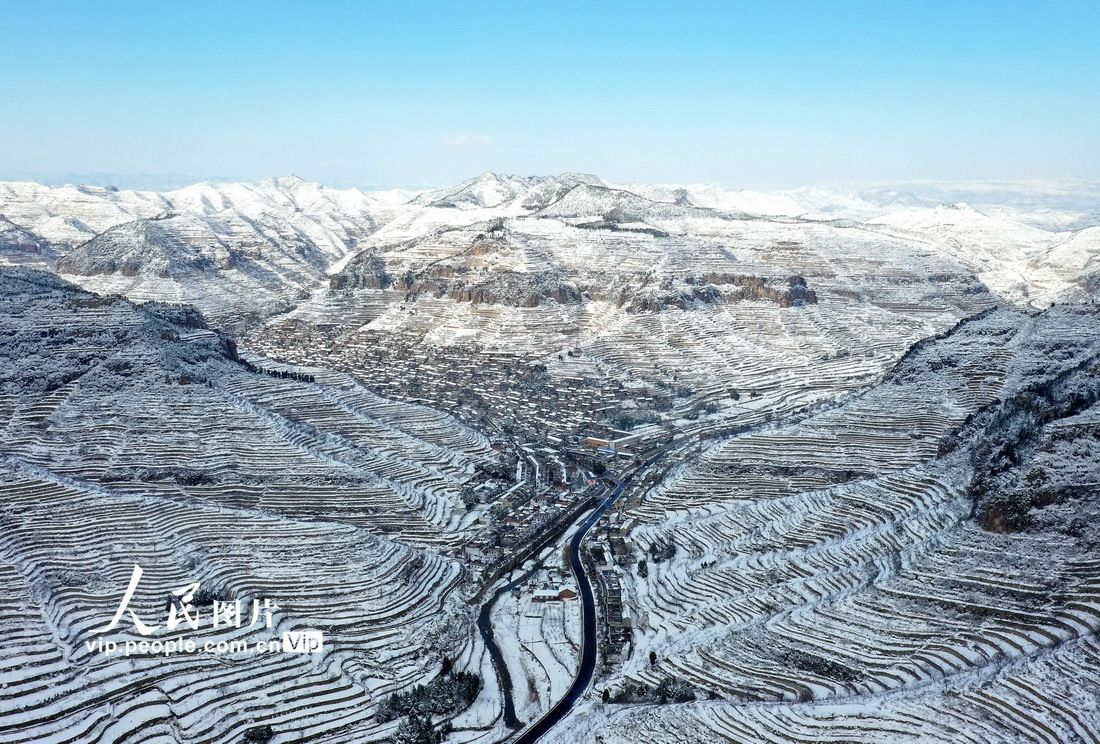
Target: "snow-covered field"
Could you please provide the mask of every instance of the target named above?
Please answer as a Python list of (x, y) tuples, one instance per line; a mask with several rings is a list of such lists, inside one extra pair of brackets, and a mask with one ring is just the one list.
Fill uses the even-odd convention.
[[(465, 569), (439, 551), (460, 539), (458, 488), (474, 464), (492, 457), (484, 438), (434, 410), (380, 399), (339, 374), (314, 382), (279, 378), (236, 362), (226, 341), (174, 312), (86, 294), (44, 274), (10, 270), (1, 275), (0, 456), (3, 460), (0, 553), (6, 588), (3, 594), (0, 741), (119, 741), (136, 738), (206, 742), (238, 737), (252, 725), (272, 725), (288, 740), (313, 735), (332, 741), (363, 741), (385, 732), (372, 714), (381, 697), (419, 682), (470, 637), (470, 610), (455, 594)], [(218, 599), (274, 600), (280, 608), (272, 635), (305, 627), (323, 630), (327, 650), (321, 655), (256, 654), (135, 658), (87, 651), (85, 641), (141, 640), (128, 621), (110, 634), (93, 633), (111, 618), (135, 562), (147, 569), (131, 607), (149, 624), (162, 624), (165, 600), (172, 590), (195, 579)], [(211, 630), (207, 621), (201, 628), (202, 642), (242, 637), (241, 632)]]
[[(379, 702), (457, 670), (481, 675), (476, 700), (450, 720), (450, 742), (503, 742), (502, 692), (471, 603), (484, 564), (473, 558), (506, 522), (523, 524), (538, 499), (586, 486), (594, 453), (583, 437), (640, 433), (628, 447), (654, 456), (625, 492), (591, 542), (617, 555), (606, 576), (619, 581), (631, 642), (598, 663), (596, 682), (548, 742), (873, 741), (1100, 741), (1100, 588), (1098, 396), (1100, 389), (1100, 185), (1052, 182), (891, 184), (756, 192), (698, 185), (609, 184), (593, 176), (514, 177), (488, 173), (453, 187), (425, 192), (338, 190), (288, 177), (254, 184), (202, 184), (164, 193), (0, 183), (0, 576), (0, 742), (265, 740), (369, 741), (394, 736), (400, 722), (379, 716)], [(84, 646), (113, 611), (135, 561), (147, 568), (133, 606), (140, 615), (159, 616), (183, 577), (203, 578), (213, 598), (279, 599), (278, 631), (323, 629), (324, 654), (109, 658)], [(579, 599), (535, 601), (570, 584), (558, 542), (499, 581), (534, 572), (492, 610), (493, 634), (506, 659), (517, 717), (531, 724), (561, 698), (576, 674), (582, 631)], [(607, 460), (612, 475), (642, 462), (642, 455)], [(677, 444), (663, 460), (652, 447), (661, 436)], [(133, 637), (126, 623), (106, 639)]]
[[(1100, 723), (1096, 632), (1100, 625), (1096, 515), (1100, 452), (1095, 435), (1100, 387), (1100, 311), (1065, 305), (1032, 317), (1016, 311), (996, 311), (909, 355), (878, 387), (794, 425), (724, 440), (644, 495), (623, 517), (632, 521), (633, 560), (649, 565), (625, 571), (637, 627), (634, 652), (606, 682), (614, 688), (640, 683), (653, 688), (667, 678), (690, 682), (701, 701), (673, 706), (596, 705), (578, 713), (553, 741), (635, 741), (642, 736), (668, 741), (747, 738), (770, 741), (853, 739), (1007, 741), (1027, 740), (1088, 741)], [(654, 546), (673, 546), (671, 559), (653, 560)], [(1010, 524), (1019, 498), (1027, 519)], [(999, 472), (997, 489), (978, 485)]]

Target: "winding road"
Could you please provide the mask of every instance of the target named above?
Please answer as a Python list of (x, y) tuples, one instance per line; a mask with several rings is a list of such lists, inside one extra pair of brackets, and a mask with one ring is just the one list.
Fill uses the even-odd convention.
[[(544, 715), (512, 741), (512, 744), (534, 744), (567, 715), (586, 692), (593, 678), (597, 659), (598, 639), (596, 604), (592, 585), (584, 569), (581, 546), (590, 529), (601, 519), (635, 477), (675, 447), (684, 448), (684, 442), (670, 442), (658, 448), (656, 452), (617, 481), (612, 492), (581, 520), (569, 543), (569, 563), (577, 584), (582, 605), (582, 631), (580, 661), (577, 673), (565, 695)], [(504, 723), (511, 729), (521, 729), (525, 724), (517, 719), (512, 696), (512, 680), (502, 653), (493, 637), (491, 611), (498, 598), (515, 587), (523, 584), (537, 567), (496, 591), (490, 600), (482, 606), (477, 623), (497, 674), (502, 693)]]
[(634, 474), (632, 474), (621, 482), (581, 524), (569, 542), (569, 558), (572, 571), (576, 579), (582, 604), (582, 640), (580, 662), (577, 674), (565, 695), (541, 718), (515, 740), (515, 744), (532, 744), (537, 741), (564, 717), (584, 694), (593, 677), (597, 656), (598, 634), (594, 592), (584, 569), (581, 558), (581, 545), (590, 528), (598, 521), (621, 493)]
[[(564, 697), (516, 742), (534, 741), (551, 726), (563, 717), (582, 694), (591, 680), (594, 671), (596, 656), (596, 618), (594, 594), (580, 559), (580, 546), (586, 533), (602, 516), (621, 493), (629, 478), (620, 484), (585, 517), (569, 542), (570, 566), (576, 579), (583, 608), (581, 665), (579, 673)], [(520, 729), (525, 725), (516, 715), (512, 691), (511, 676), (502, 652), (494, 639), (491, 616), (492, 610), (499, 598), (516, 587), (521, 586), (540, 568), (536, 566), (521, 576), (497, 590), (481, 609), (477, 623), (498, 677), (503, 699), (503, 718), (505, 725), (512, 729)], [(535, 731), (539, 732), (535, 738), (527, 738)]]

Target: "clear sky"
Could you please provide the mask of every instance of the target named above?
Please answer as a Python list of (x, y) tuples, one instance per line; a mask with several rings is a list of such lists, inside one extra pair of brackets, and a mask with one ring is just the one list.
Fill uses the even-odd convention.
[(290, 173), (333, 184), (428, 186), (452, 183), (488, 169), (530, 175), (579, 169), (609, 179), (770, 186), (849, 181), (1053, 177), (1100, 178), (1100, 2), (965, 2), (941, 0), (854, 2), (597, 2), (320, 2), (53, 2), (49, 0), (0, 0), (0, 178), (63, 179), (74, 174), (119, 173), (125, 183), (217, 178), (254, 179)]

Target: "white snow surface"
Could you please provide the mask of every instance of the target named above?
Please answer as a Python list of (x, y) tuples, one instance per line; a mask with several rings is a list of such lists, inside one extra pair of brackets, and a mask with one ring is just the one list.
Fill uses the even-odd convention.
[[(1096, 271), (1096, 228), (1100, 223), (1100, 184), (1048, 181), (807, 187), (777, 191), (756, 191), (712, 185), (609, 185), (593, 175), (573, 174), (545, 177), (501, 175), (489, 172), (451, 188), (431, 191), (336, 189), (291, 176), (254, 183), (201, 183), (167, 192), (135, 191), (73, 185), (54, 187), (22, 182), (0, 183), (0, 216), (52, 246), (62, 255), (124, 223), (187, 215), (195, 227), (180, 232), (182, 239), (208, 244), (217, 241), (244, 254), (250, 262), (244, 276), (226, 276), (221, 294), (253, 295), (262, 309), (325, 286), (326, 275), (341, 270), (356, 253), (427, 236), (434, 231), (535, 214), (572, 223), (617, 213), (619, 224), (640, 223), (695, 236), (729, 231), (728, 218), (854, 224), (930, 248), (942, 257), (965, 265), (984, 283), (1008, 301), (1038, 307), (1063, 299), (1080, 297), (1083, 277)], [(88, 288), (186, 300), (217, 314), (220, 297), (216, 286), (200, 292), (168, 274), (155, 281), (111, 281), (100, 271), (73, 278)], [(28, 263), (28, 257), (0, 250), (0, 261)]]

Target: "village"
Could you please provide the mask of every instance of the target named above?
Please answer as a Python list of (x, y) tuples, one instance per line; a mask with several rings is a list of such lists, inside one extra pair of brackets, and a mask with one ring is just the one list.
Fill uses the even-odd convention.
[[(374, 392), (387, 398), (439, 408), (487, 436), (500, 464), (480, 467), (462, 486), (462, 501), (474, 518), (470, 539), (456, 551), (485, 582), (523, 562), (533, 545), (557, 532), (592, 504), (607, 486), (600, 476), (633, 460), (636, 446), (671, 440), (673, 427), (655, 423), (657, 410), (671, 405), (651, 388), (626, 386), (618, 379), (548, 374), (544, 365), (522, 354), (457, 345), (444, 347), (419, 344), (415, 338), (361, 330), (352, 334), (325, 327), (293, 327), (295, 332), (270, 332), (248, 339), (249, 351), (274, 355), (291, 362), (325, 366), (350, 373)], [(628, 430), (612, 428), (611, 423), (630, 426), (621, 411), (637, 411), (636, 418), (647, 421)]]

